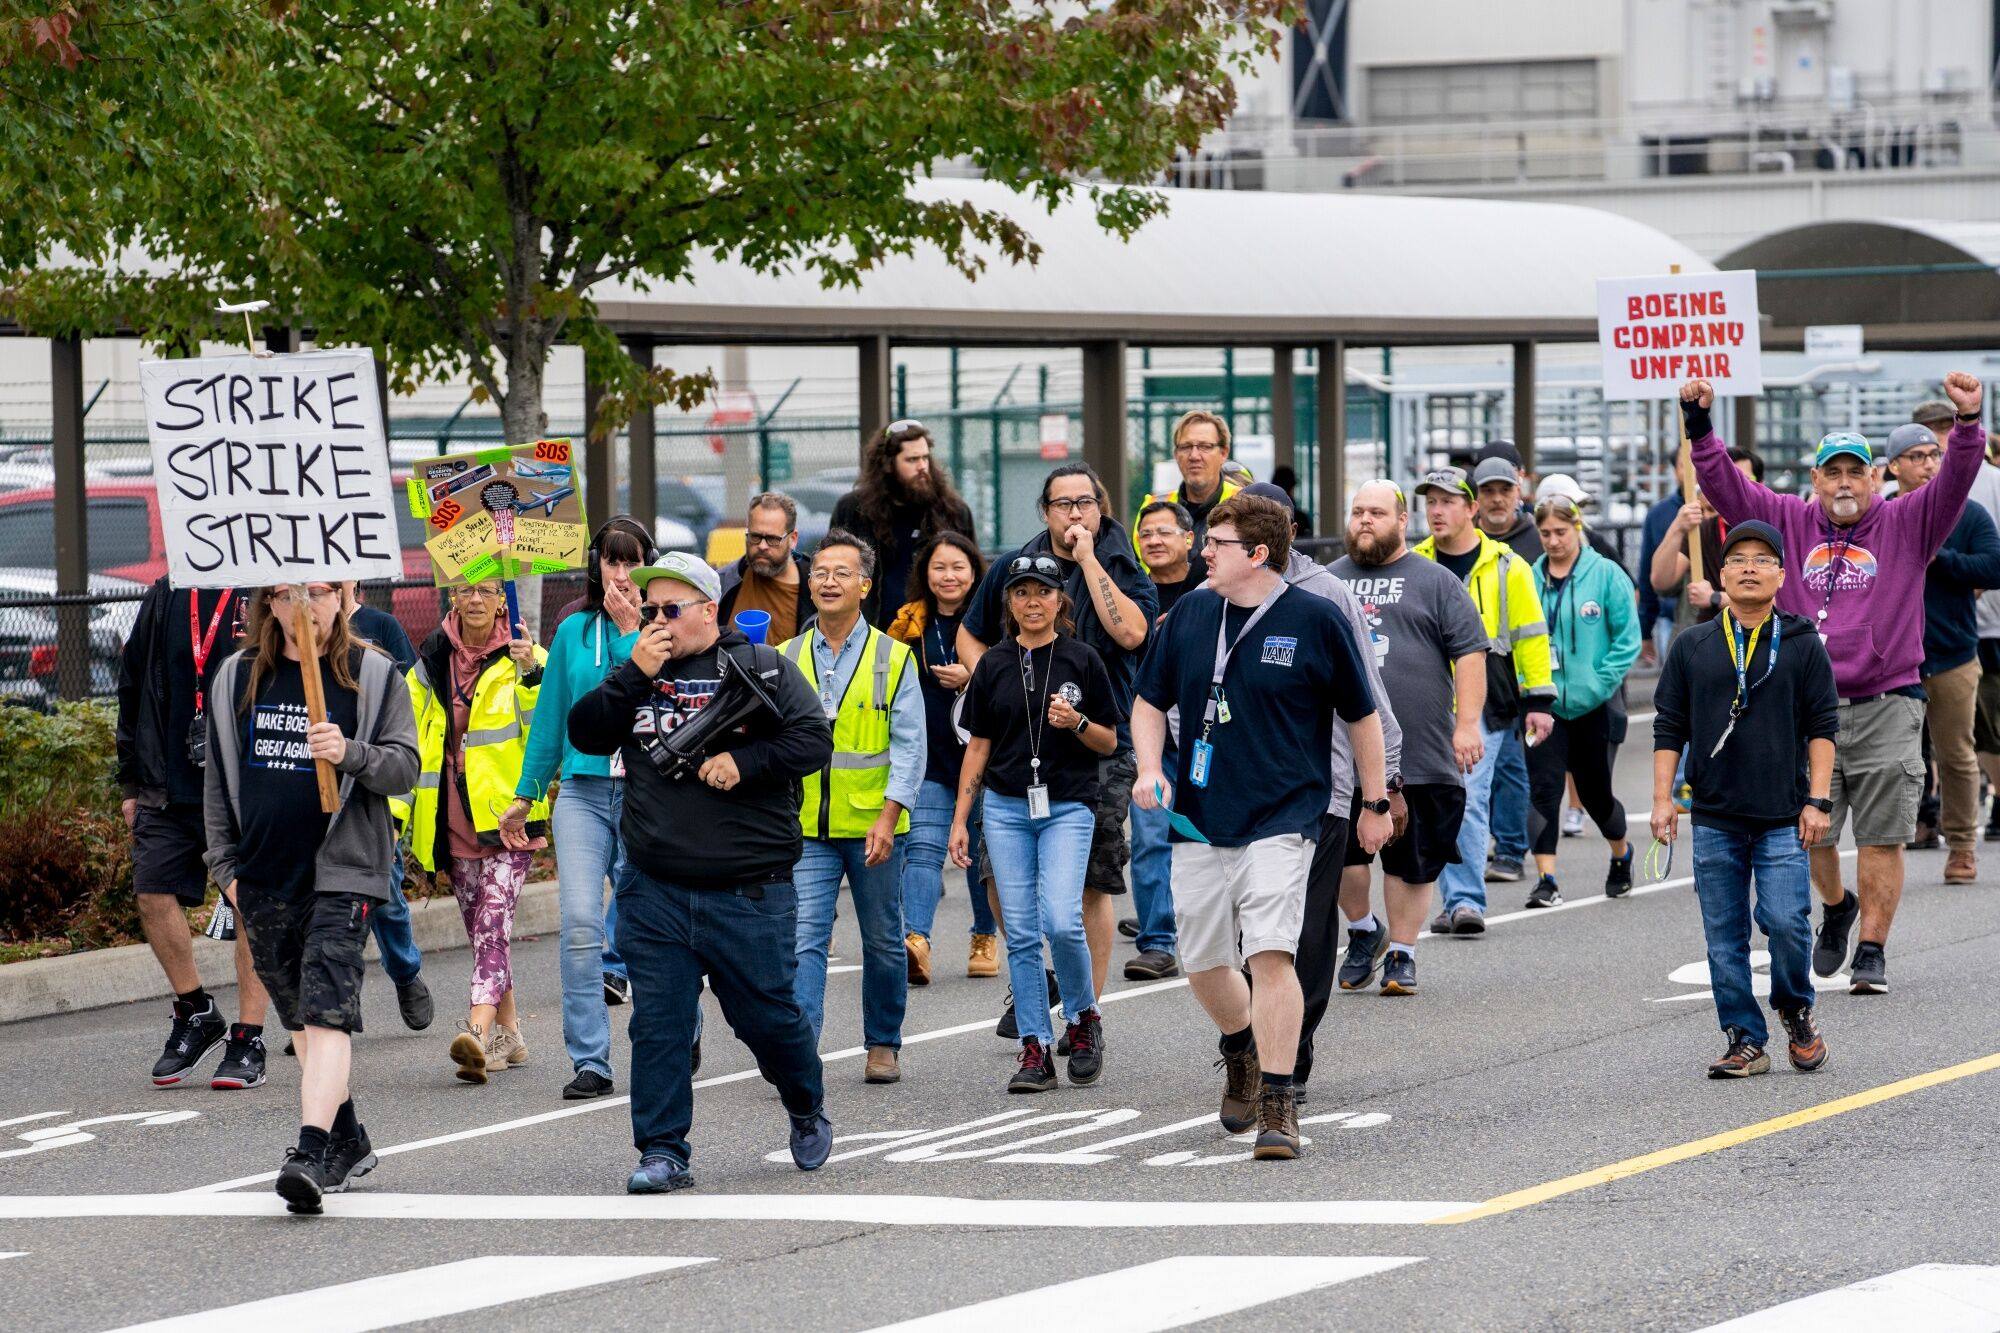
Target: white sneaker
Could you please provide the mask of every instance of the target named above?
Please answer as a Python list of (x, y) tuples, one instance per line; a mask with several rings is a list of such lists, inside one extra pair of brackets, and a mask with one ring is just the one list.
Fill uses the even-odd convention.
[(1565, 807), (1561, 823), (1561, 831), (1564, 837), (1580, 836), (1584, 830), (1584, 811), (1574, 807)]

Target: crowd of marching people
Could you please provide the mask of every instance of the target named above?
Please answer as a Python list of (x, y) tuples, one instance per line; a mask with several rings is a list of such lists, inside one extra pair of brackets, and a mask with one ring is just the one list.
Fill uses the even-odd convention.
[[(125, 650), (119, 697), (119, 765), (144, 930), (177, 997), (155, 1085), (195, 1079), (219, 1046), (211, 1087), (250, 1089), (266, 1081), (265, 1019), (273, 1008), (301, 1068), (301, 1129), (276, 1182), (293, 1211), (310, 1213), (377, 1164), (351, 1093), (366, 940), (375, 937), (405, 1025), (426, 1030), (436, 1012), (403, 890), (411, 873), (450, 887), (473, 959), (439, 1068), (477, 1086), (531, 1062), (511, 953), (515, 910), (538, 852), (553, 849), (559, 900), (564, 1099), (606, 1097), (619, 1079), (610, 1007), (632, 1006), (626, 1067), (640, 1194), (686, 1188), (704, 984), (785, 1105), (794, 1162), (810, 1172), (831, 1153), (820, 1049), (828, 1027), (851, 1036), (857, 1016), (827, 1005), (828, 958), (844, 882), (862, 948), (859, 1017), (866, 1083), (897, 1082), (910, 995), (956, 964), (959, 943), (937, 935), (941, 903), (965, 888), (965, 976), (996, 981), (997, 1032), (1019, 1048), (1006, 1091), (1029, 1095), (1106, 1078), (1119, 1059), (1099, 1010), (1122, 933), (1127, 981), (1184, 976), (1217, 1033), (1221, 1125), (1265, 1159), (1296, 1158), (1318, 1031), (1335, 990), (1417, 995), (1420, 938), (1479, 935), (1501, 885), (1529, 909), (1562, 905), (1561, 839), (1593, 825), (1610, 850), (1603, 894), (1621, 898), (1691, 823), (1692, 869), (1725, 1048), (1709, 1077), (1764, 1073), (1770, 1032), (1750, 980), (1752, 922), (1769, 938), (1772, 1002), (1798, 1070), (1826, 1061), (1812, 974), (1880, 993), (1909, 848), (1946, 844), (1945, 881), (1975, 878), (1981, 782), (2000, 783), (2000, 479), (1977, 378), (1956, 373), (1883, 442), (1839, 431), (1818, 442), (1804, 494), (1766, 489), (1759, 457), (1718, 437), (1705, 382), (1680, 391), (1698, 496), (1668, 496), (1649, 515), (1636, 568), (1595, 528), (1594, 501), (1569, 476), (1532, 476), (1504, 440), (1411, 480), (1371, 479), (1353, 492), (1338, 560), (1321, 565), (1295, 544), (1310, 523), (1287, 487), (1246, 478), (1219, 415), (1189, 411), (1172, 430), (1180, 485), (1144, 499), (1128, 525), (1090, 467), (1065, 462), (1043, 479), (1035, 536), (992, 559), (917, 420), (880, 429), (829, 533), (806, 552), (792, 499), (769, 491), (748, 502), (743, 559), (720, 571), (615, 516), (591, 540), (585, 592), (536, 643), (497, 579), (451, 587), (442, 624), (418, 646), (350, 584), (303, 583), (230, 592), (150, 590)], [(213, 883), (225, 893), (210, 932), (235, 939), (236, 1021), (203, 988), (184, 913)], [(1613, 787), (1643, 665), (1656, 669), (1648, 818), (1631, 815)], [(1850, 888), (1835, 846), (1845, 832), (1858, 849)]]

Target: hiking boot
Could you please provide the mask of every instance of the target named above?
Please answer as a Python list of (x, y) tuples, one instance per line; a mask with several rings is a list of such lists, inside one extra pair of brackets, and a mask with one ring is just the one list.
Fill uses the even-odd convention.
[(218, 1090), (252, 1089), (262, 1085), (266, 1079), (266, 1049), (261, 1036), (250, 1035), (240, 1023), (231, 1029), (222, 1061), (211, 1077), (211, 1088)]
[(329, 1182), (327, 1169), (322, 1159), (295, 1146), (287, 1150), (286, 1157), (275, 1182), (275, 1190), (286, 1202), (289, 1213), (318, 1216), (323, 1210), (322, 1199)]
[(1381, 965), (1390, 941), (1385, 921), (1378, 919), (1373, 930), (1365, 931), (1352, 928), (1348, 929), (1349, 945), (1337, 974), (1339, 987), (1343, 990), (1357, 990), (1366, 986), (1376, 970)]
[(630, 982), (628, 976), (609, 970), (602, 972), (601, 979), (606, 1007), (615, 1007), (629, 1003), (631, 992)]
[(1415, 961), (1412, 953), (1396, 950), (1389, 953), (1384, 964), (1380, 992), (1384, 996), (1406, 996), (1417, 994)]
[(687, 1165), (668, 1153), (644, 1154), (639, 1165), (628, 1178), (627, 1187), (628, 1194), (666, 1193), (692, 1187), (694, 1181)]
[(1611, 859), (1605, 882), (1605, 893), (1608, 898), (1617, 899), (1628, 895), (1634, 886), (1632, 874), (1634, 855), (1633, 849), (1628, 844), (1628, 850), (1622, 857)]
[(931, 981), (931, 944), (929, 938), (914, 932), (906, 933), (905, 940), (908, 984), (912, 986), (928, 986)]
[(1037, 1038), (1029, 1037), (1022, 1041), (1017, 1069), (1010, 1079), (1007, 1089), (1009, 1093), (1037, 1093), (1056, 1090), (1058, 1083), (1053, 1057)]
[(1826, 1062), (1828, 1055), (1827, 1048), (1818, 1030), (1810, 1006), (1790, 1012), (1780, 1009), (1779, 1016), (1788, 1034), (1788, 1054), (1793, 1068), (1806, 1072), (1817, 1070)]
[(1300, 1150), (1300, 1134), (1296, 1103), (1292, 1088), (1265, 1085), (1261, 1089), (1257, 1107), (1257, 1133), (1252, 1156), (1258, 1160), (1288, 1160), (1297, 1158)]
[(1465, 936), (1476, 935), (1484, 933), (1486, 925), (1482, 909), (1470, 904), (1462, 904), (1451, 911), (1451, 934)]
[(1214, 1066), (1225, 1071), (1225, 1086), (1220, 1103), (1219, 1120), (1225, 1130), (1233, 1134), (1246, 1132), (1255, 1124), (1259, 1096), (1262, 1084), (1261, 1069), (1253, 1040), (1244, 1052), (1233, 1055), (1224, 1050)]
[(1977, 878), (1977, 866), (1975, 854), (1970, 848), (1949, 852), (1943, 872), (1943, 881), (1948, 884), (1967, 884), (1975, 882)]
[(1561, 819), (1561, 836), (1566, 838), (1580, 836), (1584, 831), (1584, 811), (1576, 807), (1565, 807)]
[(1822, 978), (1838, 974), (1847, 961), (1849, 934), (1858, 915), (1858, 896), (1852, 891), (1847, 891), (1840, 905), (1823, 907), (1822, 921), (1814, 948), (1812, 964), (1814, 973)]
[(1731, 1040), (1725, 1055), (1708, 1066), (1708, 1078), (1713, 1079), (1741, 1078), (1767, 1073), (1771, 1064), (1764, 1048), (1749, 1041), (1732, 1028), (1728, 1033)]
[(449, 1054), (456, 1066), (456, 1077), (469, 1083), (482, 1084), (487, 1083), (489, 1064), (483, 1027), (462, 1019), (449, 1048)]
[(1095, 1007), (1085, 1011), (1079, 1019), (1069, 1024), (1064, 1038), (1068, 1046), (1067, 1076), (1073, 1086), (1088, 1086), (1098, 1080), (1102, 1065), (1103, 1043), (1100, 1013)]
[(574, 1078), (562, 1090), (563, 1100), (586, 1100), (611, 1095), (615, 1089), (612, 1079), (593, 1070), (586, 1069), (577, 1072)]
[(505, 1069), (525, 1065), (528, 1061), (528, 1050), (518, 1031), (496, 1021), (493, 1034), (486, 1046), (488, 1074), (499, 1072)]
[(1179, 975), (1180, 969), (1174, 954), (1159, 950), (1145, 950), (1124, 964), (1124, 977), (1128, 980), (1151, 981), (1168, 979)]
[(420, 975), (407, 982), (395, 986), (400, 1014), (407, 1029), (417, 1031), (427, 1029), (434, 1020), (434, 1003), (427, 985)]
[(1428, 928), (1430, 934), (1434, 936), (1445, 936), (1453, 933), (1452, 924), (1452, 914), (1450, 908), (1445, 908), (1433, 919)]
[(173, 1021), (162, 1054), (152, 1069), (151, 1080), (156, 1087), (177, 1086), (214, 1046), (225, 1041), (230, 1028), (220, 1016), (211, 997), (202, 1011), (196, 1012), (185, 1002), (176, 999), (173, 1004)]
[(1850, 993), (1855, 995), (1884, 993), (1888, 990), (1884, 945), (1864, 940), (1857, 945), (1850, 969)]
[(1939, 848), (1941, 844), (1937, 827), (1930, 822), (1919, 821), (1915, 827), (1915, 834), (1905, 845), (1905, 849), (1909, 851), (1934, 850)]
[(1561, 905), (1564, 901), (1556, 881), (1552, 875), (1542, 874), (1527, 898), (1525, 906), (1530, 909), (1550, 908)]
[(369, 1174), (379, 1163), (364, 1127), (358, 1125), (355, 1136), (330, 1140), (323, 1161), (325, 1182), (323, 1193), (345, 1192), (351, 1183)]
[(819, 1169), (828, 1159), (833, 1143), (832, 1126), (822, 1109), (805, 1116), (791, 1116), (789, 1144), (791, 1155), (798, 1169), (809, 1172)]
[(1519, 882), (1523, 877), (1523, 869), (1521, 859), (1495, 854), (1488, 859), (1484, 875), (1485, 881), (1490, 883), (1501, 882)]
[(966, 976), (970, 978), (995, 978), (999, 972), (996, 934), (975, 934), (970, 937), (968, 957), (966, 967)]

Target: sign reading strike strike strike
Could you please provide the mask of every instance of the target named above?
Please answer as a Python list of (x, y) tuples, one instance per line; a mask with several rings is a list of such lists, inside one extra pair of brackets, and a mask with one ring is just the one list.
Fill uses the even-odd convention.
[(236, 356), (145, 362), (139, 368), (172, 583), (176, 587), (223, 587), (398, 577), (403, 566), (372, 352), (324, 351), (270, 357)]
[(1754, 271), (1600, 279), (1597, 284), (1604, 398), (1618, 400), (1676, 397), (1681, 382), (1694, 377), (1710, 381), (1719, 397), (1754, 396), (1762, 393), (1760, 334)]

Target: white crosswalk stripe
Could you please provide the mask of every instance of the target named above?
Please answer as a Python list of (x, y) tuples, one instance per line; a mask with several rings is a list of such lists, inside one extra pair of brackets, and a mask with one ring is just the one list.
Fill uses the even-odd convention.
[(1799, 1299), (1706, 1328), (1704, 1333), (1870, 1333), (2000, 1333), (2000, 1266), (1922, 1264)]

